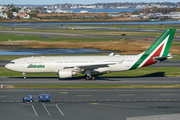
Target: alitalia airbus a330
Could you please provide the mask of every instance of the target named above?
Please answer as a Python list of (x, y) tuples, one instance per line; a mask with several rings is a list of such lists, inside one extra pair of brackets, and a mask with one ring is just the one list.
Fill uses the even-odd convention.
[(88, 80), (95, 80), (95, 77), (92, 75), (93, 73), (110, 72), (124, 71), (131, 70), (147, 66), (167, 59), (172, 57), (168, 55), (168, 52), (175, 33), (176, 29), (167, 29), (149, 48), (149, 49), (142, 53), (137, 55), (115, 55), (111, 54), (108, 56), (75, 56), (53, 57), (29, 57), (21, 58), (13, 60), (5, 66), (8, 69), (18, 72), (22, 72), (24, 76), (24, 80), (26, 77), (25, 73), (57, 73), (59, 76), (59, 78), (68, 78), (78, 74), (85, 74), (85, 79)]

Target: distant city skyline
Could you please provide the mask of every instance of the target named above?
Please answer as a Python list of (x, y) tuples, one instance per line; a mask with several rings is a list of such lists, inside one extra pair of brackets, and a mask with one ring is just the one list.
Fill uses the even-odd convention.
[[(112, 3), (119, 2), (117, 3), (122, 2), (120, 3), (129, 2), (137, 2), (135, 3), (143, 2), (147, 3), (154, 2), (170, 2), (167, 0), (152, 0), (149, 2), (147, 2), (143, 0), (135, 0), (137, 1), (132, 0), (126, 1), (128, 0), (123, 0), (119, 1), (115, 0), (93, 0), (89, 1), (81, 0), (60, 0), (62, 1), (56, 0), (30, 0), (32, 1), (19, 0), (13, 1), (15, 0), (5, 0), (0, 2), (1, 6), (3, 4), (12, 4), (10, 3), (17, 4), (28, 4), (39, 5), (43, 5), (47, 4), (45, 5), (61, 4), (67, 3), (74, 4), (88, 4), (103, 3)], [(180, 2), (180, 1), (176, 0), (171, 1), (174, 3)]]

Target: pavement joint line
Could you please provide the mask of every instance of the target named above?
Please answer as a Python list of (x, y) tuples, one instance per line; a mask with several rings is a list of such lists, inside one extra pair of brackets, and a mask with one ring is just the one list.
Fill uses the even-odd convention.
[(134, 96), (136, 94), (119, 94), (119, 96)]
[(86, 97), (91, 96), (93, 95), (76, 95), (76, 97)]
[[(136, 108), (142, 108), (143, 109), (147, 107), (142, 107), (138, 106), (140, 107), (136, 106), (133, 106), (121, 105), (107, 104), (98, 104), (100, 105), (113, 106), (119, 107), (123, 107)], [(167, 110), (180, 111), (180, 110), (173, 109), (169, 109), (155, 108), (148, 108), (150, 109), (154, 109), (163, 110)]]
[(160, 94), (163, 95), (178, 95), (176, 94)]

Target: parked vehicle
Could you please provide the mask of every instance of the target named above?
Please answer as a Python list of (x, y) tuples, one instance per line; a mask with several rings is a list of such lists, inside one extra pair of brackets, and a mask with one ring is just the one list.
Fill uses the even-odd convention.
[(39, 94), (38, 99), (39, 97), (39, 102), (50, 102), (50, 95), (48, 94)]
[(32, 94), (28, 94), (28, 96), (27, 97), (23, 97), (23, 102), (34, 102), (33, 95)]

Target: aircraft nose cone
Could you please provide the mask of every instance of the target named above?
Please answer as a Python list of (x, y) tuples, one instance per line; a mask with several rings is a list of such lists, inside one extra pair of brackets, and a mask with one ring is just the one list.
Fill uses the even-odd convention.
[(6, 64), (5, 67), (6, 68), (11, 70), (12, 68), (10, 64)]
[(6, 64), (5, 67), (6, 68), (8, 69), (8, 64)]

